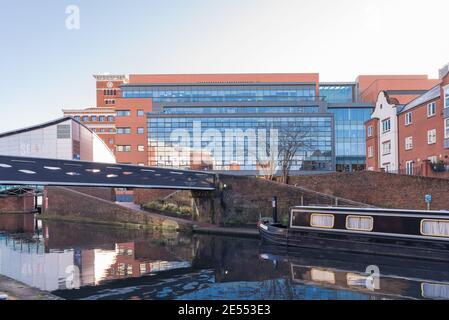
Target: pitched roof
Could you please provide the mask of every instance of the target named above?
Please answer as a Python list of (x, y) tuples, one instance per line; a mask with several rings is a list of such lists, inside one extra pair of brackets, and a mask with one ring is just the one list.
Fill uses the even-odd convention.
[(0, 138), (2, 138), (14, 135), (39, 129), (55, 125), (68, 120), (71, 120), (85, 127), (90, 131), (91, 131), (88, 127), (78, 121), (72, 117), (64, 117), (55, 120), (36, 125), (24, 128), (6, 132), (0, 134)]
[(427, 102), (435, 99), (439, 97), (440, 97), (440, 93), (441, 87), (440, 85), (437, 85), (425, 93), (404, 106), (399, 113), (401, 113), (409, 110), (423, 104)]

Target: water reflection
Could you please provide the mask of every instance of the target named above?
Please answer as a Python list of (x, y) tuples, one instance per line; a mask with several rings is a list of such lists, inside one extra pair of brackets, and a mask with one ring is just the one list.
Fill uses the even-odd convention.
[[(49, 291), (67, 299), (386, 299), (449, 299), (449, 269), (447, 264), (370, 256), (346, 254), (312, 250), (283, 251), (278, 248), (263, 246), (258, 240), (253, 240), (154, 232), (84, 224), (38, 221), (33, 216), (11, 215), (0, 215), (0, 273), (32, 286)], [(366, 268), (375, 265), (380, 271), (378, 286), (373, 290), (376, 279)]]

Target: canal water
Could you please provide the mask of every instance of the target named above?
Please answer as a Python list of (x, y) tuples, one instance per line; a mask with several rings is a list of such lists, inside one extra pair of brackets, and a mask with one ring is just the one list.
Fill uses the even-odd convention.
[(355, 255), (313, 250), (298, 250), (291, 252), (263, 245), (259, 240), (237, 238), (127, 229), (96, 225), (48, 221), (41, 221), (30, 215), (0, 215), (0, 274), (20, 281), (30, 286), (45, 290), (66, 299), (310, 299), (449, 299), (449, 266), (433, 263), (363, 255)]

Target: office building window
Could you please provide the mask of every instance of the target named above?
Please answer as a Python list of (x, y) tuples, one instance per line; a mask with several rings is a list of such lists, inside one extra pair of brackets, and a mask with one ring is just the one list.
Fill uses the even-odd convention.
[(131, 114), (130, 110), (117, 110), (116, 112), (116, 116), (121, 117), (130, 116)]
[(112, 138), (111, 137), (108, 141), (108, 143), (112, 145), (114, 143), (114, 139)]
[(117, 145), (116, 148), (117, 152), (130, 152), (131, 150), (131, 146), (129, 145)]
[(97, 116), (91, 116), (91, 120), (92, 122), (96, 122), (97, 120)]
[(435, 115), (436, 113), (436, 103), (434, 102), (427, 104), (427, 116), (430, 117)]
[(114, 121), (114, 117), (113, 116), (109, 116), (107, 117), (108, 121), (109, 122), (113, 122)]
[(100, 132), (103, 133), (105, 132), (105, 129), (104, 128), (100, 128)]
[(410, 125), (412, 122), (412, 112), (408, 112), (407, 114), (406, 112), (405, 119), (405, 125)]
[(368, 137), (372, 137), (372, 126), (368, 126), (367, 133)]
[(138, 110), (137, 111), (137, 116), (139, 116), (140, 117), (145, 115), (145, 114), (144, 110), (140, 109)]
[(74, 118), (76, 121), (80, 121), (80, 116), (74, 116)]
[(118, 127), (117, 130), (117, 134), (130, 134), (131, 132), (131, 128), (127, 127)]
[(88, 122), (89, 121), (89, 117), (87, 116), (83, 116), (82, 119), (83, 122)]
[(383, 120), (382, 123), (382, 132), (385, 133), (389, 131), (390, 131), (391, 127), (391, 123), (390, 118)]
[(110, 105), (115, 104), (115, 100), (113, 99), (105, 99), (105, 103), (106, 105)]
[(369, 146), (368, 149), (368, 157), (371, 158), (373, 157), (374, 153), (374, 148), (373, 146)]
[(436, 142), (436, 129), (430, 129), (432, 130), (428, 130), (427, 134), (428, 140), (428, 144), (435, 144)]
[(137, 129), (137, 133), (140, 134), (144, 134), (145, 132), (144, 128), (142, 127), (138, 127)]
[(145, 149), (144, 145), (138, 145), (137, 149), (138, 149), (139, 152), (144, 152), (145, 150)]
[(99, 116), (99, 122), (105, 122), (105, 116)]
[(412, 161), (406, 161), (406, 174), (409, 175), (413, 175), (414, 170), (413, 165), (414, 162)]
[(109, 130), (107, 130), (111, 133), (115, 132), (114, 131), (114, 129), (113, 128), (109, 128)]
[(405, 140), (405, 150), (409, 150), (413, 149), (413, 137), (409, 136), (411, 137), (406, 137)]
[(446, 119), (445, 120), (445, 139), (449, 139), (449, 118), (448, 118)]
[(383, 149), (382, 150), (382, 154), (385, 155), (391, 154), (391, 141), (387, 141), (382, 144)]

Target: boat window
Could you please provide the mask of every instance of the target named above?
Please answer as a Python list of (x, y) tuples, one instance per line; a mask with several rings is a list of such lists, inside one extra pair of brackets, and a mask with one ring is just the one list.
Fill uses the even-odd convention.
[(351, 215), (346, 217), (346, 228), (350, 230), (367, 231), (372, 231), (373, 229), (373, 217), (369, 216), (353, 216)]
[(445, 237), (449, 238), (449, 220), (441, 220), (423, 219), (421, 222), (421, 234), (424, 235), (440, 237)]
[(447, 284), (422, 283), (421, 286), (422, 291), (422, 295), (424, 298), (435, 299), (449, 299), (449, 285)]
[(331, 284), (335, 284), (336, 282), (335, 272), (313, 268), (311, 270), (311, 279), (316, 282), (322, 282)]
[(310, 224), (312, 227), (327, 228), (333, 228), (334, 226), (334, 215), (330, 214), (321, 214), (313, 213), (311, 216), (310, 220)]

